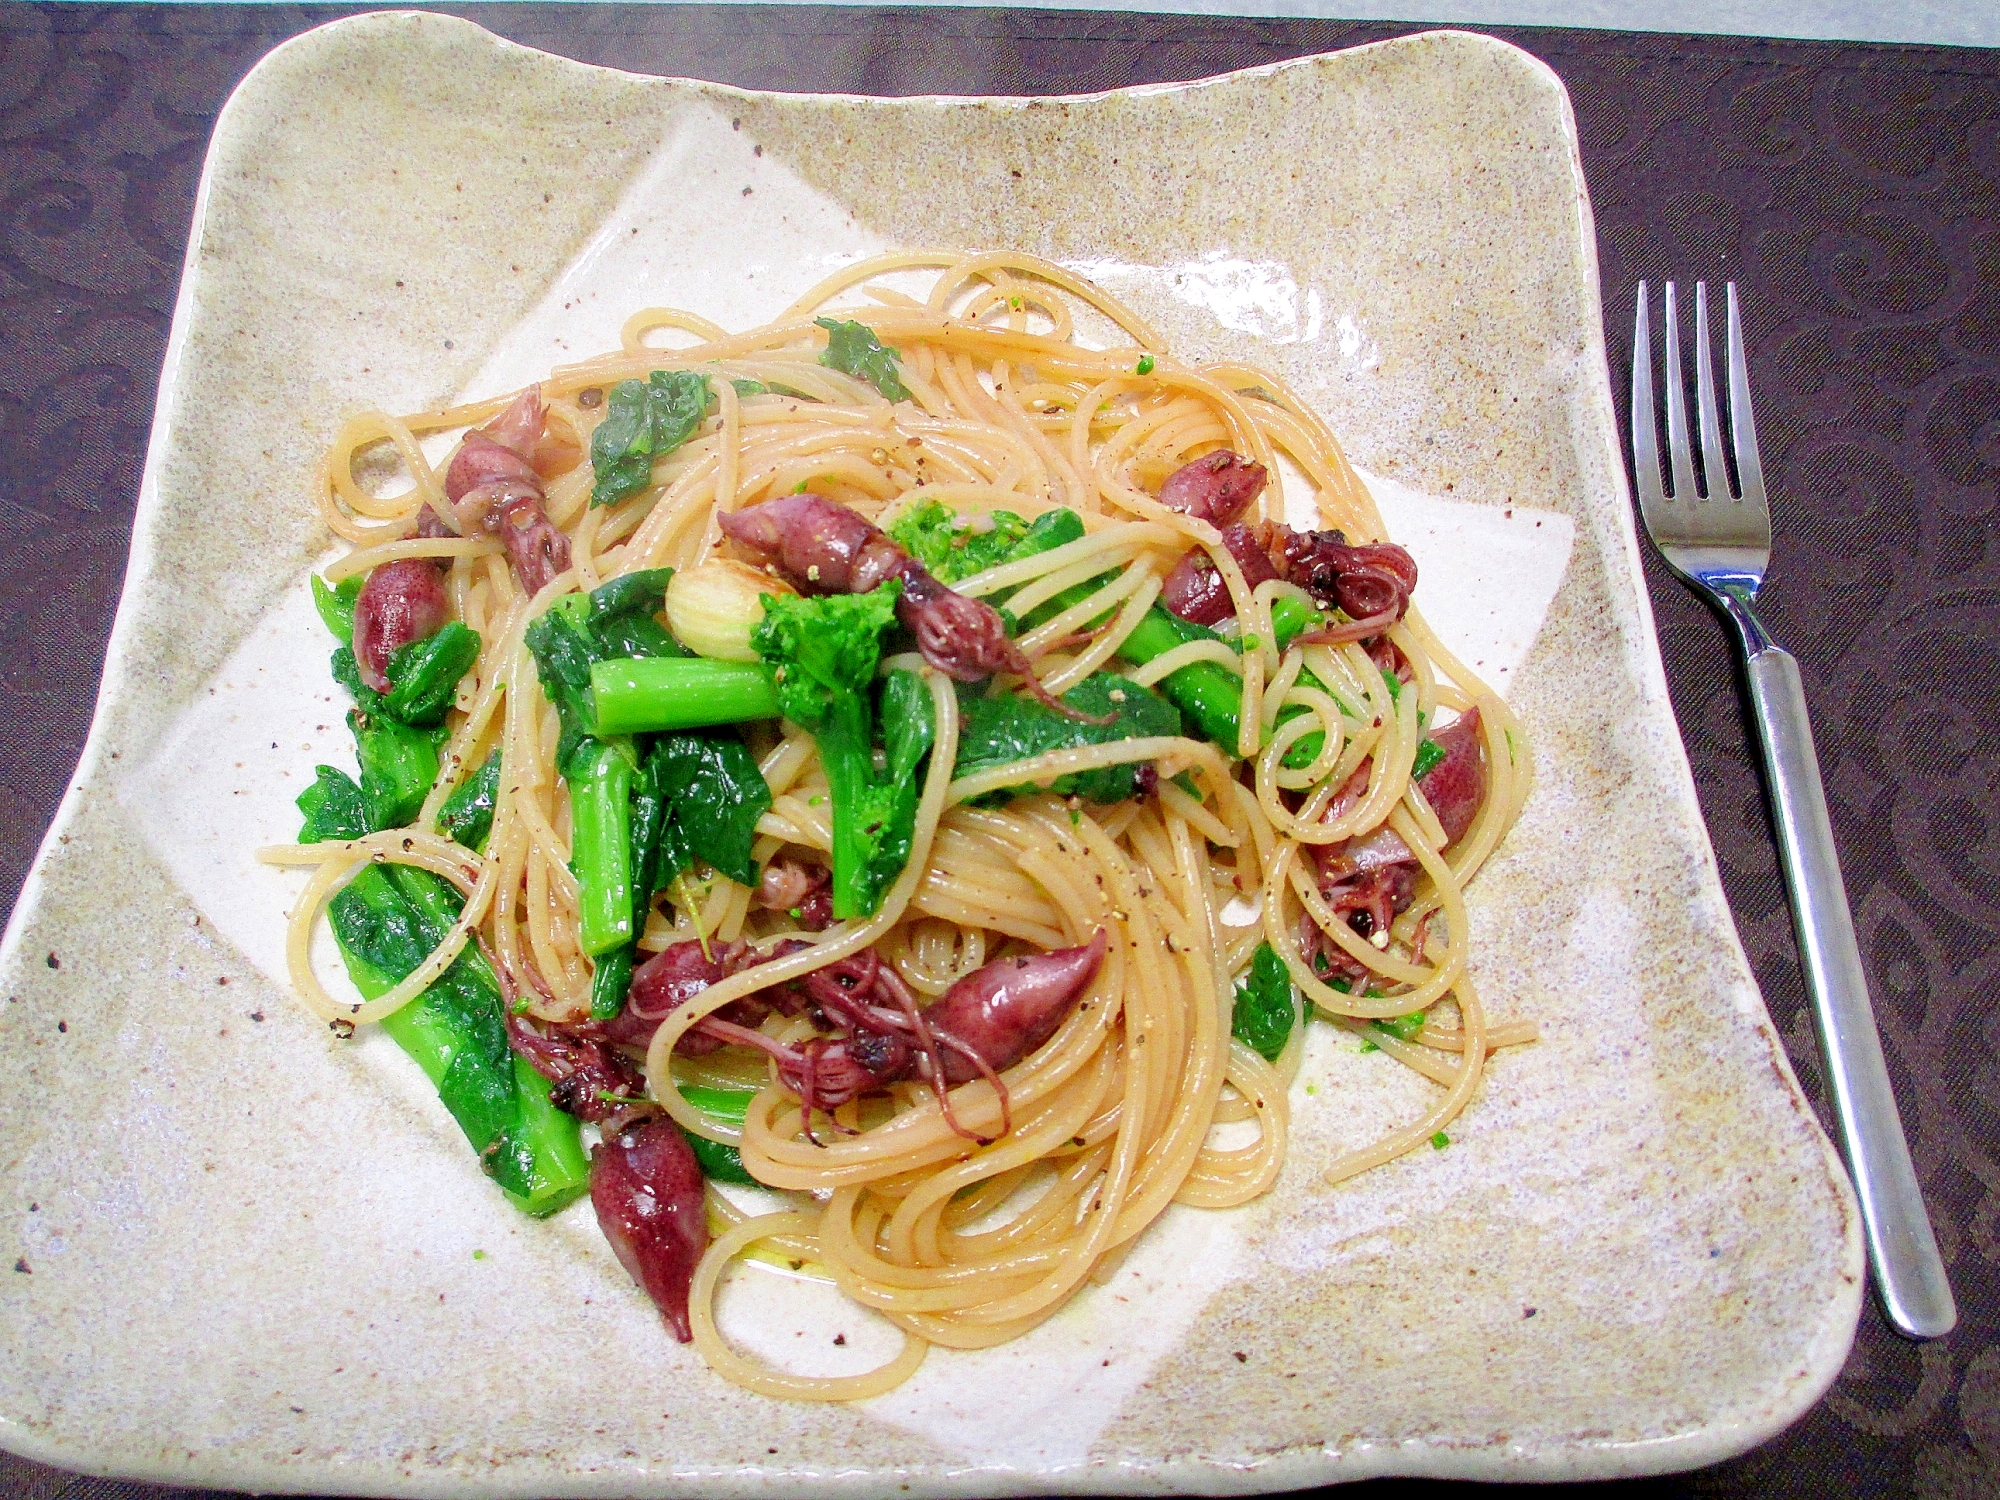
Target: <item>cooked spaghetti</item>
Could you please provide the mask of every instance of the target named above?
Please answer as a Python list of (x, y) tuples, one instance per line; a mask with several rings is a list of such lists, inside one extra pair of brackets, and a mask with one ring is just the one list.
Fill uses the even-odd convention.
[[(290, 968), (301, 999), (339, 1031), (386, 1019), (411, 1051), (497, 988), (528, 1114), (452, 1095), (449, 1057), (425, 1061), (491, 1171), (533, 1212), (581, 1191), (577, 1151), (534, 1157), (549, 1098), (602, 1133), (589, 1190), (618, 1254), (719, 1373), (757, 1392), (802, 1399), (859, 1399), (903, 1381), (932, 1346), (982, 1348), (1027, 1331), (1108, 1270), (1171, 1202), (1223, 1209), (1263, 1194), (1280, 1172), (1307, 1018), (1331, 1018), (1439, 1086), (1428, 1110), (1324, 1165), (1335, 1183), (1426, 1143), (1466, 1107), (1492, 1048), (1533, 1038), (1531, 1023), (1492, 1024), (1469, 977), (1465, 888), (1513, 823), (1531, 786), (1527, 742), (1504, 704), (1443, 647), (1408, 602), (1416, 574), (1321, 419), (1265, 370), (1183, 364), (1135, 314), (1060, 267), (1020, 255), (897, 254), (842, 270), (769, 325), (739, 334), (664, 308), (635, 314), (616, 352), (556, 370), (529, 393), (409, 416), (362, 415), (343, 426), (318, 476), (320, 514), (353, 549), (326, 571), (321, 603), (347, 644), (357, 735), (396, 730), (395, 744), (362, 742), (360, 783), (323, 768), (304, 843), (265, 856), (315, 867), (290, 925)], [(793, 1376), (743, 1356), (717, 1332), (712, 1303), (727, 1261), (758, 1245), (814, 1266), (905, 1331), (902, 1355), (861, 1377)], [(792, 1201), (754, 1218), (710, 1185), (699, 1230), (647, 1219), (657, 1199), (703, 1193), (686, 1145), (711, 1176), (739, 1170)], [(314, 974), (309, 949), (328, 905), (363, 1001), (337, 999)], [(865, 683), (806, 683), (801, 660), (853, 627)], [(1284, 491), (1312, 498), (1321, 531), (1287, 529)], [(427, 722), (417, 675), (440, 660), (449, 682)], [(671, 679), (686, 689), (669, 710), (645, 695)]]

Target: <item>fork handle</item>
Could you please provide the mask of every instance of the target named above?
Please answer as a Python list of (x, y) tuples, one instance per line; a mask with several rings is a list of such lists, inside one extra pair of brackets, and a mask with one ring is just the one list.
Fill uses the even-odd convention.
[(1876, 1025), (1836, 852), (1797, 660), (1766, 639), (1747, 652), (1747, 673), (1808, 994), (1814, 1011), (1838, 1130), (1852, 1172), (1877, 1285), (1885, 1312), (1898, 1331), (1913, 1338), (1937, 1338), (1953, 1329), (1956, 1309), (1908, 1149)]

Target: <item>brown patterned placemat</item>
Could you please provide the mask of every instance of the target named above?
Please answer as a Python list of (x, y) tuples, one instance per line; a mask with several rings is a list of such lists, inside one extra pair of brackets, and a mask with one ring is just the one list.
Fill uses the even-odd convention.
[[(1597, 220), (1615, 386), (1624, 383), (1637, 278), (1735, 278), (1744, 290), (1759, 419), (1779, 538), (1765, 620), (1802, 659), (1858, 926), (1897, 1087), (1962, 1311), (1953, 1337), (1919, 1347), (1890, 1334), (1871, 1304), (1840, 1382), (1795, 1428), (1744, 1458), (1687, 1476), (1562, 1491), (1623, 1497), (1905, 1495), (1965, 1500), (2000, 1493), (1999, 1118), (2000, 1022), (1982, 1002), (2000, 970), (2000, 674), (1990, 660), (2000, 627), (2000, 52), (1492, 27), (1552, 64), (1572, 93)], [(0, 910), (8, 910), (82, 746), (111, 619), (201, 160), (217, 110), (241, 75), (275, 43), (345, 10), (315, 7), (10, 6), (0, 7), (0, 642)], [(1418, 29), (1393, 24), (1035, 11), (494, 5), (452, 8), (515, 40), (591, 62), (766, 88), (886, 93), (1054, 93), (1190, 78)], [(1648, 555), (1648, 577), (1673, 694), (1737, 923), (1802, 1081), (1818, 1098), (1818, 1064), (1753, 757), (1720, 628)], [(90, 1500), (189, 1493), (81, 1478), (0, 1454), (0, 1494)]]

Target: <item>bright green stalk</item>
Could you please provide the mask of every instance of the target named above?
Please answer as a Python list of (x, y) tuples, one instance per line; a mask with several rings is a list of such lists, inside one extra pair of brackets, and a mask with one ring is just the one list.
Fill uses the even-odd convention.
[(761, 664), (722, 661), (703, 658), (621, 658), (596, 663), (591, 669), (591, 689), (596, 711), (596, 733), (603, 735), (675, 731), (778, 717), (778, 697), (770, 668)]
[(631, 811), (632, 767), (614, 745), (589, 744), (577, 756), (569, 781), (573, 823), (572, 862), (579, 888), (580, 943), (586, 955), (600, 955), (630, 943), (634, 937), (634, 903), (631, 866)]
[(529, 1166), (529, 1189), (525, 1194), (509, 1191), (508, 1196), (520, 1209), (536, 1217), (548, 1217), (588, 1190), (590, 1162), (581, 1142), (576, 1119), (555, 1106), (550, 1099), (550, 1084), (519, 1053), (514, 1055), (513, 1064), (521, 1117), (513, 1137), (525, 1153)]

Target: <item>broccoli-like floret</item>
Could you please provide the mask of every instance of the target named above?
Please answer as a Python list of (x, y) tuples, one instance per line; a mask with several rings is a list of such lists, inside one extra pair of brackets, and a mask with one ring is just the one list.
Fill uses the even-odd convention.
[(901, 584), (893, 579), (871, 593), (817, 597), (765, 596), (765, 616), (752, 635), (753, 645), (775, 672), (780, 714), (815, 735), (832, 798), (832, 902), (835, 916), (842, 919), (871, 916), (909, 857), (918, 779), (912, 765), (902, 778), (876, 772), (873, 697), (882, 634), (893, 625)]

